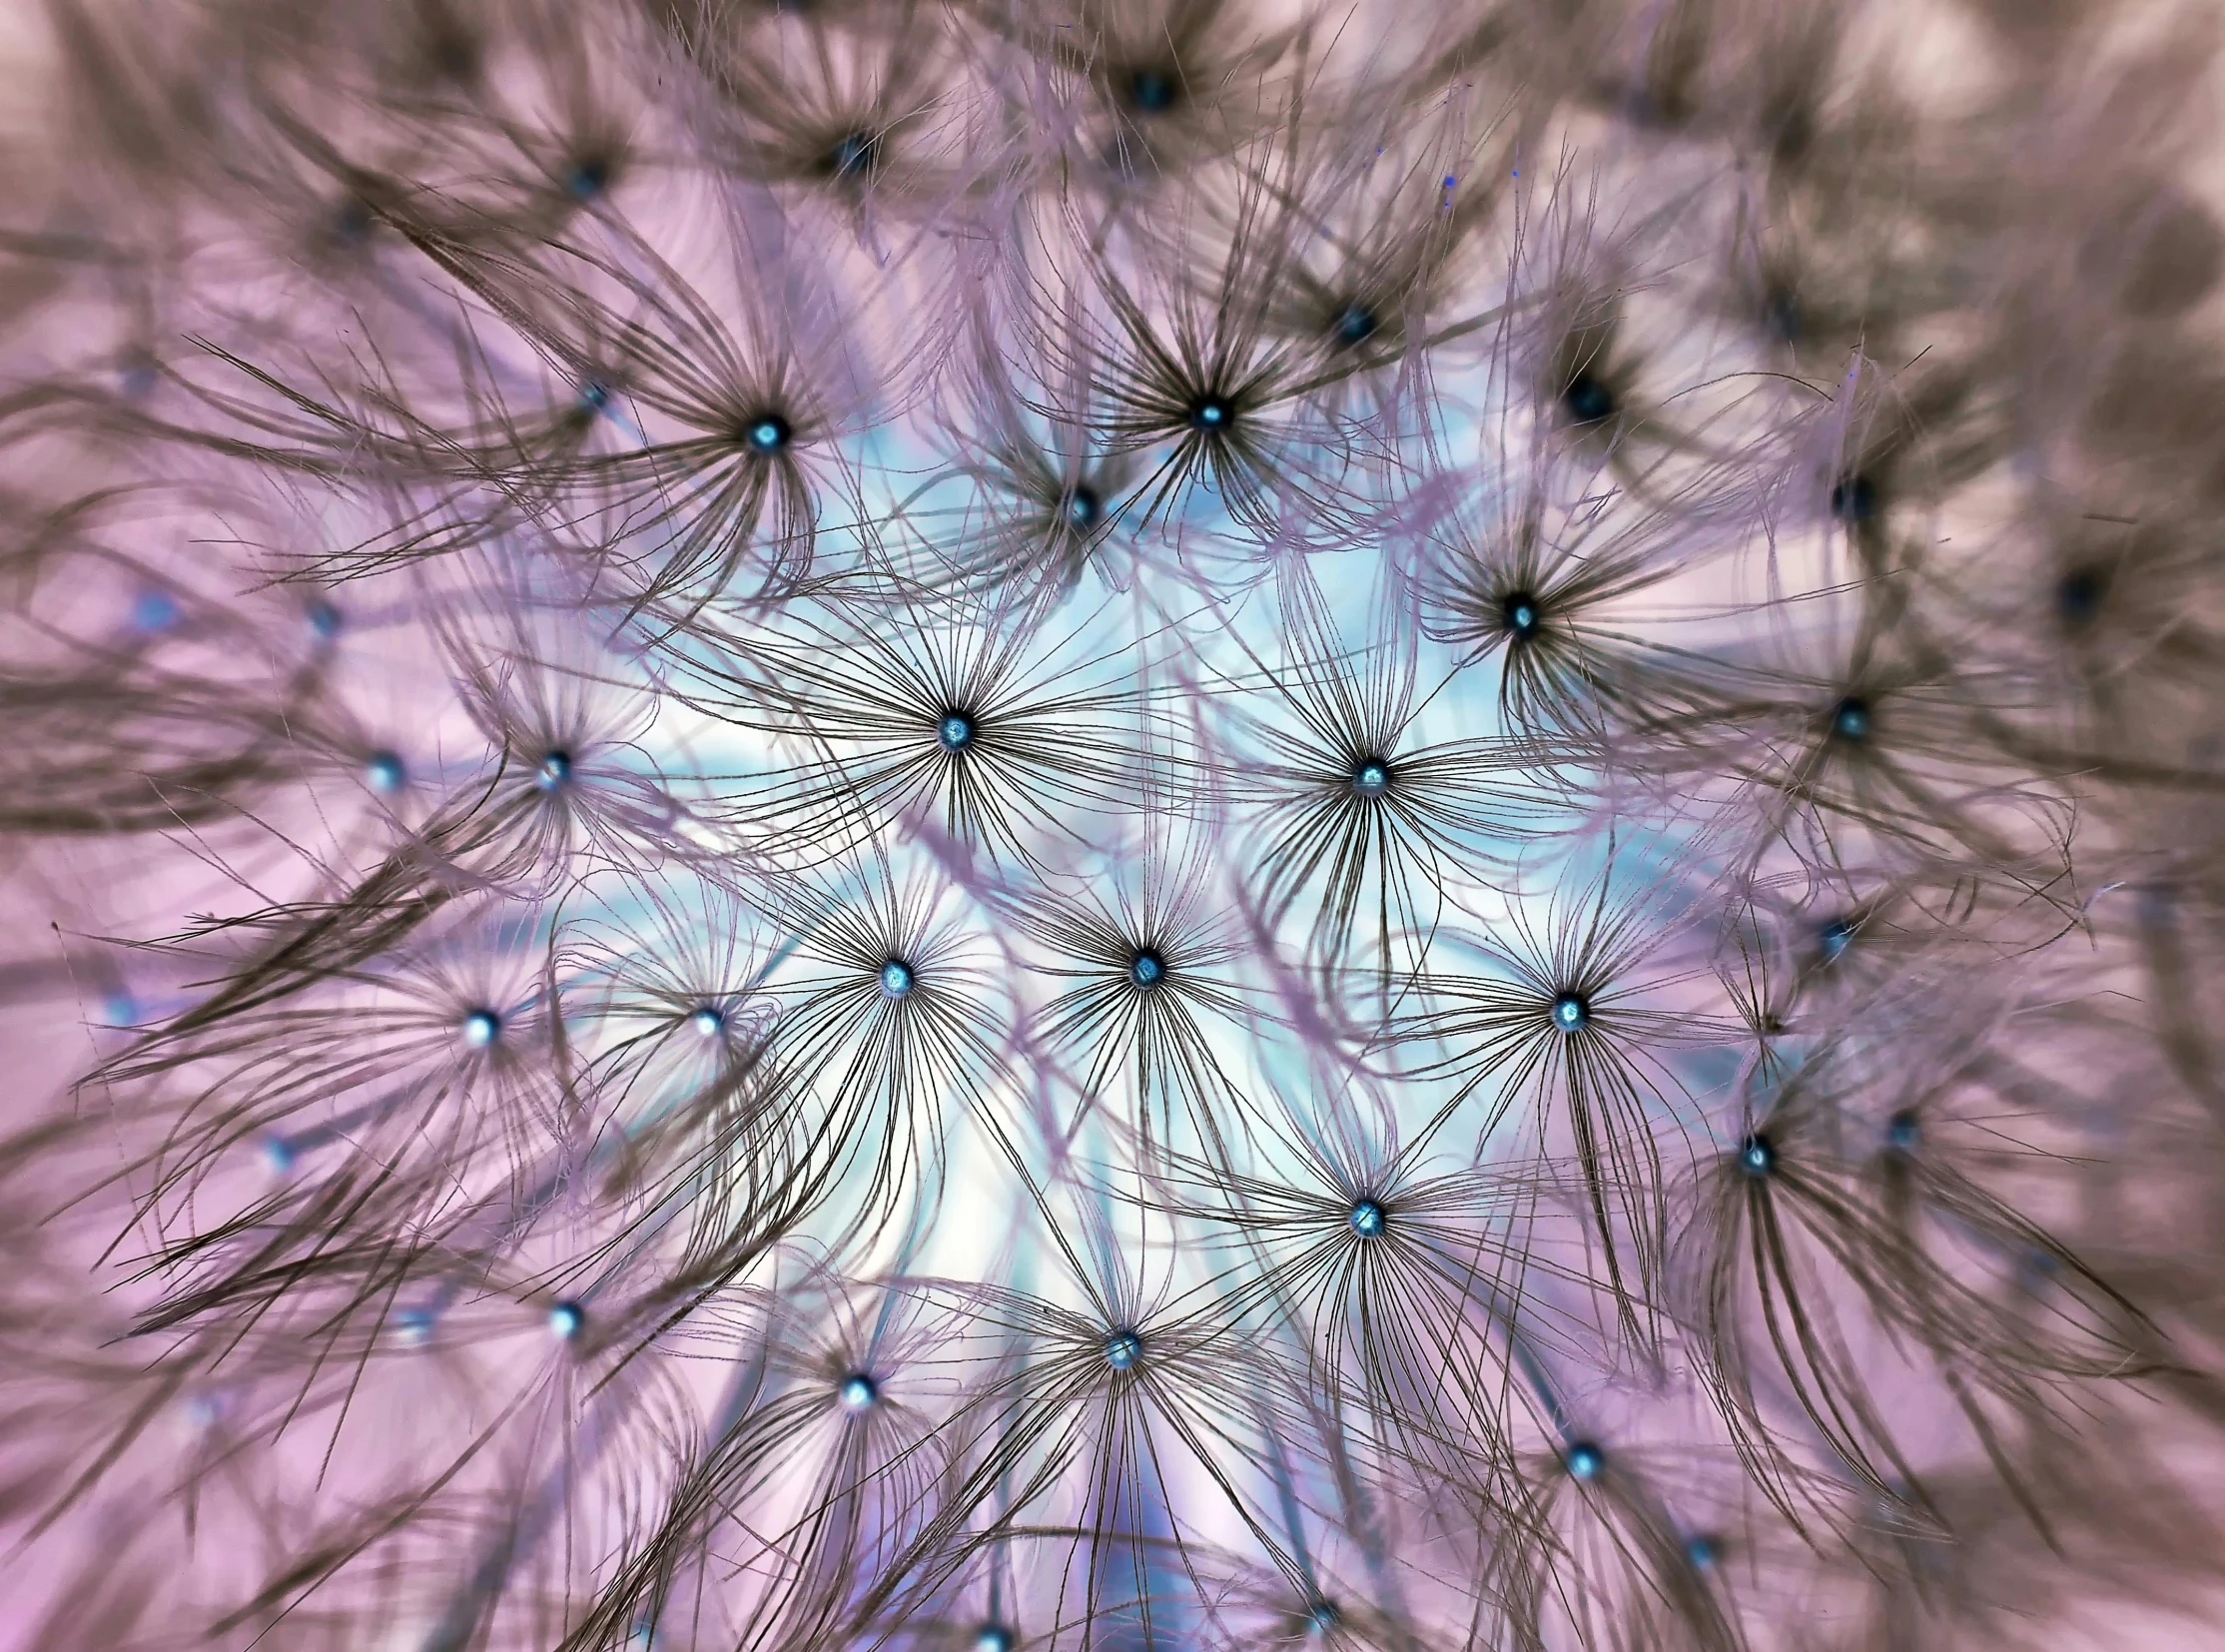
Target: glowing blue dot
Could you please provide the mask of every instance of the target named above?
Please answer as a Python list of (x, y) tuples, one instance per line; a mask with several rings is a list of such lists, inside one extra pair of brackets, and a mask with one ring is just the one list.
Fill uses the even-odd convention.
[(307, 619), (313, 631), (318, 637), (329, 640), (338, 634), (342, 627), (343, 617), (338, 606), (327, 600), (319, 599), (310, 603), (307, 609)]
[(1352, 1206), (1347, 1217), (1348, 1224), (1354, 1234), (1364, 1239), (1376, 1238), (1383, 1232), (1387, 1215), (1379, 1203), (1371, 1199), (1361, 1199)]
[(397, 1338), (407, 1345), (421, 1345), (430, 1338), (435, 1321), (432, 1311), (421, 1307), (406, 1307), (396, 1311), (392, 1319)]
[(1894, 1114), (1888, 1122), (1885, 1135), (1887, 1144), (1894, 1152), (1904, 1154), (1912, 1152), (1917, 1146), (1920, 1138), (1920, 1128), (1918, 1118), (1914, 1113), (1903, 1111)]
[(401, 759), (390, 751), (375, 752), (367, 760), (364, 771), (365, 782), (375, 792), (389, 794), (399, 790), (406, 782), (406, 771)]
[(482, 1008), (469, 1011), (462, 1020), (463, 1036), (466, 1044), (475, 1049), (483, 1049), (493, 1044), (499, 1037), (501, 1030), (501, 1019), (492, 1011)]
[(1562, 1033), (1573, 1033), (1583, 1028), (1589, 1020), (1589, 1006), (1581, 995), (1572, 992), (1559, 995), (1553, 1000), (1550, 1012), (1553, 1023)]
[(1865, 701), (1854, 696), (1841, 701), (1835, 709), (1832, 723), (1833, 731), (1838, 737), (1850, 741), (1859, 741), (1868, 734), (1871, 724), (1871, 714)]
[(132, 621), (141, 631), (158, 632), (169, 628), (179, 617), (179, 605), (169, 593), (158, 590), (150, 590), (141, 593), (135, 601), (132, 610)]
[(1216, 396), (1208, 396), (1198, 401), (1191, 410), (1190, 420), (1193, 427), (1209, 432), (1220, 430), (1232, 420), (1234, 409), (1226, 399)]
[(1355, 303), (1346, 306), (1337, 318), (1335, 330), (1338, 339), (1346, 345), (1357, 345), (1371, 338), (1379, 330), (1379, 322), (1373, 311), (1365, 306)]
[(293, 1145), (282, 1137), (274, 1136), (265, 1139), (261, 1148), (262, 1157), (267, 1168), (274, 1176), (284, 1176), (292, 1170), (296, 1162), (296, 1155)]
[(588, 381), (580, 387), (579, 400), (582, 409), (591, 412), (600, 412), (608, 406), (611, 394), (607, 386), (597, 381)]
[(1307, 1614), (1309, 1626), (1315, 1633), (1326, 1634), (1337, 1626), (1341, 1617), (1334, 1604), (1326, 1600), (1316, 1600), (1309, 1609)]
[(855, 1373), (844, 1379), (839, 1388), (839, 1399), (844, 1408), (854, 1413), (862, 1412), (872, 1407), (878, 1400), (877, 1384), (864, 1373)]
[(1856, 925), (1853, 919), (1834, 919), (1821, 928), (1819, 939), (1824, 962), (1829, 963), (1835, 962), (1847, 949), (1854, 937)]
[(585, 1322), (585, 1310), (580, 1304), (570, 1301), (560, 1301), (550, 1309), (547, 1320), (551, 1333), (561, 1340), (570, 1340), (580, 1332)]
[(1380, 796), (1390, 784), (1390, 774), (1386, 765), (1379, 760), (1369, 759), (1361, 763), (1353, 772), (1352, 783), (1355, 791), (1366, 797)]
[(1067, 501), (1066, 518), (1075, 529), (1087, 529), (1096, 524), (1102, 510), (1102, 501), (1095, 489), (1079, 484)]
[(881, 145), (878, 137), (865, 133), (854, 133), (843, 136), (829, 153), (826, 164), (837, 178), (856, 179), (877, 170), (881, 157)]
[(137, 1025), (139, 1017), (139, 1008), (135, 1000), (127, 993), (115, 992), (106, 996), (103, 1001), (101, 1014), (105, 1025), (115, 1028), (127, 1028)]
[(750, 446), (760, 453), (768, 454), (778, 451), (788, 444), (792, 432), (786, 420), (778, 416), (769, 414), (759, 418), (748, 427), (746, 437)]
[(1596, 1478), (1604, 1468), (1604, 1454), (1598, 1446), (1588, 1442), (1580, 1442), (1569, 1447), (1565, 1459), (1567, 1468), (1572, 1477), (1581, 1482), (1588, 1482)]
[(1012, 1631), (998, 1624), (988, 1624), (978, 1629), (974, 1642), (974, 1652), (1013, 1652), (1017, 1641)]
[(1766, 1135), (1757, 1133), (1750, 1136), (1742, 1143), (1739, 1154), (1739, 1166), (1749, 1176), (1759, 1178), (1770, 1176), (1776, 1167), (1778, 1156), (1774, 1145)]
[(975, 736), (976, 726), (973, 720), (965, 714), (954, 712), (944, 717), (939, 724), (938, 740), (947, 751), (956, 752), (969, 744)]
[(1142, 1356), (1142, 1342), (1134, 1332), (1122, 1330), (1112, 1335), (1104, 1342), (1104, 1353), (1107, 1363), (1115, 1370), (1130, 1369)]
[(878, 978), (881, 991), (887, 998), (895, 999), (903, 997), (913, 989), (916, 981), (915, 973), (909, 965), (900, 960), (891, 959), (881, 967)]
[(1688, 1539), (1685, 1548), (1687, 1560), (1695, 1569), (1704, 1571), (1713, 1568), (1720, 1556), (1719, 1547), (1715, 1540), (1705, 1535), (1696, 1535)]
[(1163, 980), (1166, 970), (1163, 959), (1154, 951), (1140, 950), (1130, 961), (1127, 973), (1132, 984), (1140, 988), (1154, 987)]
[(547, 752), (536, 767), (535, 784), (539, 790), (552, 792), (561, 788), (571, 780), (573, 772), (573, 760), (568, 752), (559, 749)]
[(717, 1039), (725, 1030), (725, 1016), (717, 1007), (705, 1005), (695, 1010), (690, 1017), (690, 1023), (697, 1035), (704, 1040)]

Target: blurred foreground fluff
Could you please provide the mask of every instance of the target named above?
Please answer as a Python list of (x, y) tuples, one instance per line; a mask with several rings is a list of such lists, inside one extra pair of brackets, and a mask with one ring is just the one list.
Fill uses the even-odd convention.
[(1221, 0), (55, 0), (13, 15), (0, 359), (0, 732), (6, 1143), (0, 1162), (0, 1621), (23, 1648), (733, 1649), (2053, 1649), (2216, 1644), (2225, 1193), (2225, 300), (2214, 10), (2045, 0), (1521, 0), (1459, 5)]

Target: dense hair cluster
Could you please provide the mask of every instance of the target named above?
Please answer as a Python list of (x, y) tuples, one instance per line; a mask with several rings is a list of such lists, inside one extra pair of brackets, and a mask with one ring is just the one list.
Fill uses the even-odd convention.
[(1863, 1652), (2205, 1645), (2224, 1588), (2216, 1228), (2225, 1191), (2225, 257), (2215, 16), (2168, 0), (43, 0), (7, 36), (9, 203), (0, 215), (0, 1623), (43, 1652), (272, 1647), (449, 1652)]

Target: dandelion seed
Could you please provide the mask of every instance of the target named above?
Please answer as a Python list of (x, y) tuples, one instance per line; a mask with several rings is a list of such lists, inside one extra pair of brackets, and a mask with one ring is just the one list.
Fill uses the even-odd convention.
[(1194, 429), (1207, 434), (1218, 434), (1233, 424), (1234, 407), (1227, 399), (1214, 395), (1208, 395), (1193, 403), (1189, 411), (1189, 422)]
[(1835, 483), (1830, 494), (1830, 508), (1834, 516), (1851, 523), (1866, 521), (1874, 515), (1878, 502), (1876, 485), (1865, 475), (1853, 474)]
[(1163, 70), (1146, 68), (1130, 71), (1125, 82), (1126, 100), (1130, 107), (1141, 113), (1149, 115), (1162, 114), (1172, 109), (1179, 99), (1179, 82), (1176, 76)]
[(1597, 425), (1613, 417), (1616, 412), (1616, 398), (1607, 384), (1587, 373), (1579, 373), (1568, 384), (1562, 394), (1563, 406), (1571, 422), (1580, 425)]
[(1334, 330), (1337, 340), (1345, 346), (1354, 346), (1364, 343), (1377, 333), (1380, 325), (1374, 311), (1362, 304), (1354, 303), (1346, 306), (1335, 319)]
[(1741, 1145), (1738, 1156), (1739, 1168), (1750, 1178), (1761, 1179), (1769, 1177), (1777, 1167), (1778, 1152), (1767, 1134), (1757, 1133), (1747, 1137)]

